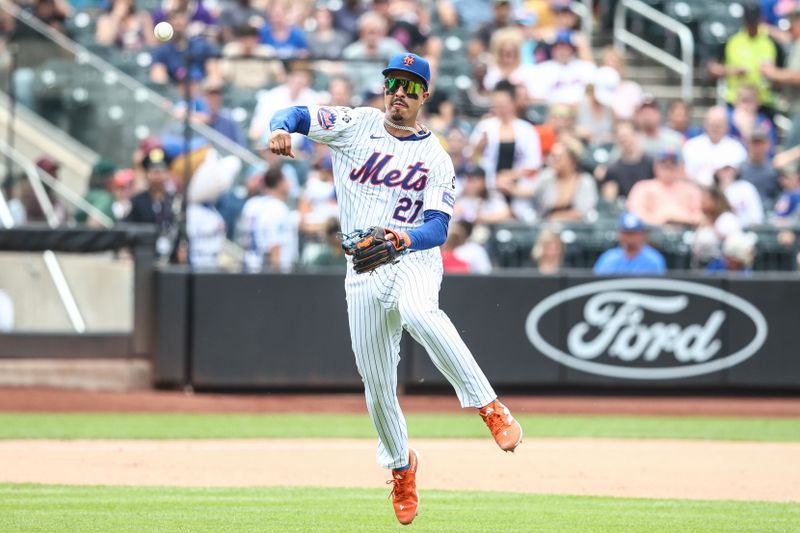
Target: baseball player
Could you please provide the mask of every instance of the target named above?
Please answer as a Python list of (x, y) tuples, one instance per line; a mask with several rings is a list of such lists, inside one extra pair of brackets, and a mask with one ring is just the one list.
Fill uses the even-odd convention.
[(320, 107), (292, 107), (281, 110), (272, 118), (269, 148), (275, 153), (293, 157), (290, 133), (300, 133), (330, 146), (345, 249), (349, 256), (345, 285), (351, 340), (358, 371), (364, 383), (367, 408), (379, 438), (377, 464), (391, 470), (393, 487), (392, 496), (396, 518), (405, 525), (414, 521), (420, 503), (415, 480), (419, 458), (415, 450), (408, 448), (407, 426), (396, 395), (400, 342), (403, 327), (425, 348), (437, 368), (452, 383), (462, 407), (476, 407), (501, 449), (512, 452), (522, 440), (522, 428), (500, 401), (447, 315), (437, 307), (443, 268), (439, 246), (445, 242), (455, 200), (455, 175), (452, 162), (435, 136), (415, 119), (430, 94), (430, 66), (425, 59), (409, 52), (393, 56), (383, 73), (385, 113), (372, 108)]

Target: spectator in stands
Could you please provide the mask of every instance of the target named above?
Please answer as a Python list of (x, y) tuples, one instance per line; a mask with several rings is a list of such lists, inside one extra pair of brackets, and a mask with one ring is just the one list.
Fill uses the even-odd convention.
[(61, 33), (66, 33), (65, 28), (65, 21), (72, 13), (72, 9), (68, 2), (60, 0), (35, 0), (33, 3), (33, 16), (51, 28)]
[[(116, 216), (113, 210), (113, 206), (115, 199), (112, 193), (113, 182), (113, 178), (118, 169), (113, 162), (102, 159), (95, 163), (89, 178), (88, 190), (84, 197), (85, 201), (97, 209), (112, 220), (116, 220)], [(85, 223), (90, 226), (99, 227), (99, 222), (82, 210), (78, 209), (75, 214), (75, 220), (79, 223)]]
[(669, 128), (662, 126), (662, 114), (658, 103), (653, 95), (645, 93), (634, 116), (634, 123), (641, 134), (641, 141), (643, 149), (648, 155), (653, 156), (665, 150), (680, 150), (683, 143), (683, 135)]
[(475, 274), (487, 274), (491, 272), (492, 268), (492, 263), (488, 253), (483, 245), (472, 238), (474, 225), (466, 221), (462, 220), (451, 224), (450, 232), (455, 228), (464, 235), (463, 242), (454, 248), (453, 252), (455, 257), (469, 265), (469, 272)]
[(0, 333), (7, 333), (12, 331), (14, 327), (14, 303), (5, 291), (0, 290)]
[(304, 31), (298, 26), (291, 23), (289, 19), (289, 0), (272, 0), (268, 10), (268, 21), (260, 28), (260, 37), (261, 43), (271, 46), (275, 51), (276, 55), (281, 58), (294, 58), (307, 56), (309, 52), (308, 43)]
[(559, 273), (562, 269), (564, 256), (564, 246), (559, 232), (545, 228), (539, 234), (536, 242), (531, 251), (531, 256), (534, 265), (540, 274), (551, 275)]
[(747, 160), (740, 166), (740, 179), (754, 185), (763, 200), (770, 202), (777, 198), (779, 192), (778, 179), (778, 173), (768, 155), (770, 145), (768, 132), (757, 128), (751, 134), (747, 144)]
[[(300, 63), (294, 63), (285, 83), (262, 93), (259, 97), (251, 122), (249, 130), (249, 138), (254, 141), (259, 140), (264, 135), (269, 133), (269, 122), (276, 111), (285, 107), (316, 105), (322, 102), (322, 97), (311, 88), (312, 74), (307, 65)], [(294, 136), (299, 139), (295, 142), (301, 143), (300, 136)]]
[(576, 48), (577, 57), (584, 61), (590, 62), (594, 61), (590, 43), (587, 37), (581, 30), (581, 19), (577, 11), (576, 2), (571, 0), (554, 0), (551, 4), (551, 9), (554, 15), (552, 28), (544, 28), (538, 32), (542, 40), (551, 47), (549, 59), (552, 59), (552, 48), (553, 44), (557, 39), (558, 32), (570, 32)]
[(387, 35), (398, 41), (405, 50), (414, 52), (425, 57), (430, 60), (435, 48), (442, 46), (438, 38), (431, 35), (430, 10), (427, 5), (412, 0), (373, 0), (372, 7), (373, 11), (381, 15), (386, 19), (388, 28)]
[(131, 209), (126, 218), (125, 222), (155, 224), (159, 232), (159, 237), (156, 244), (156, 250), (159, 256), (167, 257), (172, 253), (175, 224), (175, 215), (180, 208), (175, 196), (170, 190), (169, 184), (170, 176), (166, 154), (162, 147), (155, 147), (145, 154), (142, 162), (147, 182), (147, 189), (136, 195), (131, 200)]
[(290, 270), (296, 259), (297, 238), (296, 217), (287, 204), (289, 184), (283, 175), (279, 165), (273, 165), (265, 172), (257, 195), (248, 199), (244, 207), (239, 225), (246, 249), (245, 260), (245, 269), (250, 272), (258, 272), (264, 269), (286, 272)]
[(326, 5), (319, 5), (314, 11), (313, 19), (315, 24), (314, 30), (308, 36), (308, 40), (309, 50), (311, 57), (318, 58), (338, 59), (341, 56), (344, 49), (351, 41), (351, 36), (346, 32), (334, 26), (334, 15)]
[(265, 16), (263, 11), (253, 6), (251, 0), (228, 0), (224, 5), (218, 19), (217, 24), (221, 33), (222, 42), (227, 43), (232, 41), (238, 37), (238, 30), (245, 27), (260, 28), (265, 24)]
[(122, 220), (126, 218), (131, 208), (131, 198), (133, 195), (133, 187), (136, 178), (135, 171), (129, 168), (125, 168), (117, 171), (111, 180), (110, 190), (114, 200), (111, 207), (114, 216), (114, 220)]
[(576, 126), (576, 133), (578, 138), (590, 147), (598, 147), (613, 142), (613, 132), (614, 118), (613, 113), (609, 105), (611, 93), (605, 91), (602, 86), (602, 81), (595, 78), (587, 85), (585, 98), (578, 104)]
[(219, 266), (219, 257), (225, 242), (226, 230), (224, 219), (215, 207), (216, 202), (225, 191), (229, 189), (241, 167), (241, 161), (235, 156), (220, 157), (214, 149), (207, 151), (204, 159), (192, 176), (187, 190), (186, 231), (189, 242), (188, 262), (192, 268), (215, 268)]
[(740, 179), (740, 173), (738, 168), (726, 163), (724, 166), (716, 170), (713, 176), (714, 184), (722, 190), (733, 212), (739, 221), (740, 226), (744, 228), (763, 223), (764, 217), (764, 210), (760, 195), (755, 187), (750, 183)]
[(699, 126), (691, 125), (691, 110), (689, 104), (683, 100), (674, 100), (669, 103), (667, 114), (667, 119), (666, 126), (682, 135), (685, 140), (693, 138), (702, 134), (704, 130)]
[(325, 239), (323, 243), (307, 243), (303, 250), (302, 263), (305, 266), (318, 267), (340, 267), (344, 269), (347, 263), (345, 254), (342, 248), (339, 236), (341, 230), (339, 222), (337, 218), (331, 218), (325, 223), (324, 234)]
[[(188, 16), (184, 13), (177, 10), (169, 14), (169, 22), (173, 25), (174, 35), (172, 39), (156, 48), (153, 54), (153, 60), (150, 72), (150, 78), (154, 83), (165, 84), (170, 80), (177, 81), (186, 79), (201, 80), (207, 77), (214, 79), (220, 79), (217, 58), (220, 52), (206, 38), (201, 35), (190, 37), (187, 32)], [(187, 73), (187, 54), (189, 59), (189, 68)]]
[(130, 51), (138, 51), (146, 47), (151, 47), (157, 44), (153, 31), (153, 23), (151, 15), (145, 10), (136, 10), (135, 0), (113, 0), (109, 5), (107, 11), (98, 17), (96, 28), (96, 40), (99, 45), (112, 46)]
[(352, 107), (353, 103), (352, 104), (353, 91), (351, 82), (347, 77), (339, 75), (331, 78), (328, 87), (329, 100), (327, 103), (332, 106), (337, 106)]
[(770, 158), (773, 154), (778, 141), (777, 131), (769, 117), (759, 111), (757, 89), (751, 85), (741, 85), (738, 91), (735, 105), (728, 108), (729, 136), (745, 145), (747, 140), (756, 129), (766, 131), (770, 141), (769, 152)]
[(722, 191), (716, 186), (703, 188), (701, 203), (703, 215), (701, 222), (695, 232), (692, 244), (692, 255), (697, 265), (705, 265), (718, 256), (721, 249), (722, 242), (730, 235), (741, 231), (741, 225)]
[(247, 25), (235, 29), (235, 40), (226, 44), (222, 50), (222, 57), (219, 61), (220, 72), (225, 81), (240, 89), (260, 89), (278, 83), (282, 83), (286, 77), (283, 63), (275, 58), (274, 50), (269, 46), (259, 43), (259, 33), (257, 28)]
[(761, 71), (765, 78), (781, 87), (783, 95), (790, 105), (789, 111), (792, 121), (792, 129), (784, 144), (785, 148), (800, 145), (800, 3), (796, 2), (787, 9), (786, 16), (790, 22), (790, 33), (792, 40), (791, 49), (784, 68), (777, 68), (781, 65), (777, 62), (761, 64)]
[(752, 233), (734, 232), (727, 237), (722, 245), (722, 255), (716, 259), (712, 260), (706, 267), (706, 272), (710, 273), (721, 272), (733, 272), (750, 273), (752, 268), (755, 256), (755, 247), (757, 240), (757, 236)]
[(453, 127), (449, 131), (445, 140), (446, 150), (453, 163), (457, 182), (457, 188), (461, 188), (463, 178), (468, 169), (472, 166), (468, 156), (469, 138), (461, 128)]
[(516, 117), (514, 103), (514, 87), (507, 81), (498, 84), (492, 92), (492, 117), (484, 119), (477, 124), (470, 138), (474, 156), (478, 158), (486, 174), (488, 187), (511, 191), (517, 184), (519, 178), (532, 176), (541, 166), (541, 152), (538, 134), (531, 124)]
[[(52, 207), (52, 220), (57, 227), (68, 222), (70, 217), (66, 206), (50, 187), (44, 187), (45, 193), (43, 199), (36, 195), (35, 190), (27, 179), (22, 184), (20, 195), (20, 200), (24, 210), (24, 223), (50, 223), (51, 219), (47, 214), (47, 208), (40, 203), (41, 200)], [(36, 166), (44, 173), (55, 179), (59, 179), (60, 163), (48, 156), (42, 156), (36, 162)]]
[(685, 178), (680, 152), (675, 150), (664, 150), (655, 155), (654, 172), (654, 179), (638, 181), (632, 188), (627, 199), (628, 210), (638, 216), (649, 226), (657, 226), (665, 224), (674, 224), (695, 226), (701, 222), (701, 192), (698, 186)]
[(729, 129), (727, 111), (724, 107), (714, 106), (707, 111), (704, 124), (705, 133), (686, 142), (682, 151), (688, 177), (700, 185), (706, 187), (712, 185), (714, 169), (719, 168), (723, 165), (729, 164), (738, 168), (747, 159), (747, 154), (743, 145), (728, 135)]
[(458, 221), (464, 221), (474, 224), (491, 224), (505, 222), (512, 218), (511, 212), (505, 197), (497, 191), (487, 187), (485, 171), (480, 167), (473, 167), (466, 172), (463, 181), (463, 189), (456, 203), (453, 220)]
[(223, 86), (221, 82), (214, 80), (206, 80), (203, 85), (203, 90), (205, 102), (207, 106), (207, 125), (217, 132), (243, 147), (247, 146), (246, 140), (240, 126), (231, 116), (231, 111), (223, 106), (223, 101), (222, 92)]
[(556, 140), (562, 136), (576, 137), (576, 111), (574, 107), (564, 104), (557, 104), (550, 107), (547, 113), (547, 118), (544, 124), (534, 126), (539, 135), (542, 154), (543, 159), (548, 156)]
[(367, 10), (367, 8), (362, 0), (345, 0), (339, 9), (335, 10), (333, 14), (336, 28), (343, 31), (349, 36), (351, 40), (357, 38), (358, 34), (358, 23), (359, 19)]
[(792, 165), (782, 170), (780, 176), (780, 183), (783, 191), (774, 206), (774, 221), (780, 225), (797, 222), (800, 218), (800, 168), (796, 165)]
[(578, 59), (576, 55), (576, 45), (571, 32), (563, 31), (558, 33), (552, 46), (552, 59), (534, 66), (532, 75), (526, 79), (526, 85), (530, 96), (533, 101), (544, 102), (551, 105), (561, 103), (571, 105), (576, 105), (584, 98), (586, 87), (591, 81), (595, 71), (595, 65), (588, 61)]
[(192, 26), (189, 32), (192, 36), (197, 35), (205, 31), (206, 27), (215, 25), (215, 18), (209, 10), (204, 5), (202, 0), (163, 0), (161, 7), (153, 12), (153, 23), (156, 24), (163, 21), (168, 21), (172, 23), (171, 18), (173, 13), (179, 12), (187, 17), (186, 26)]
[(618, 233), (619, 246), (606, 251), (599, 257), (594, 266), (593, 270), (596, 275), (662, 275), (667, 271), (665, 259), (661, 253), (646, 243), (647, 237), (645, 224), (638, 216), (630, 212), (625, 212), (620, 215), (617, 227)]
[(639, 84), (626, 78), (625, 67), (625, 58), (623, 54), (612, 46), (608, 46), (602, 51), (601, 65), (595, 77), (596, 88), (602, 96), (604, 92), (617, 120), (632, 120), (636, 110), (643, 97), (643, 90)]
[(497, 31), (491, 38), (490, 59), (486, 69), (486, 74), (483, 79), (483, 86), (491, 91), (499, 82), (504, 80), (516, 85), (524, 85), (533, 74), (531, 65), (521, 64), (520, 52), (523, 41), (523, 35), (518, 28), (508, 27)]
[(594, 178), (581, 170), (580, 165), (582, 146), (576, 139), (565, 137), (555, 143), (550, 152), (550, 166), (542, 170), (534, 183), (532, 194), (533, 206), (540, 219), (550, 221), (577, 221), (584, 220), (588, 214), (595, 209), (597, 202), (597, 190)]
[(631, 122), (619, 122), (616, 127), (616, 140), (620, 150), (619, 158), (609, 166), (604, 176), (602, 188), (603, 197), (608, 201), (612, 201), (618, 198), (627, 198), (634, 185), (640, 181), (653, 178), (653, 159), (645, 153), (641, 145), (638, 133)]
[(304, 185), (298, 201), (298, 210), (300, 217), (300, 223), (299, 228), (301, 233), (315, 238), (319, 236), (329, 220), (338, 217), (338, 207), (334, 185), (331, 156), (326, 147), (324, 149), (315, 147), (316, 162)]
[(404, 52), (403, 47), (399, 42), (387, 35), (388, 28), (386, 20), (379, 14), (372, 12), (366, 12), (359, 19), (358, 25), (359, 37), (357, 41), (347, 46), (342, 53), (342, 58), (350, 60), (362, 60), (347, 66), (354, 86), (368, 88), (376, 87), (380, 85), (382, 78), (381, 71), (386, 61), (392, 56)]
[(513, 12), (512, 2), (505, 0), (493, 0), (493, 19), (480, 27), (474, 34), (475, 41), (481, 45), (482, 52), (488, 50), (491, 42), (496, 34), (502, 30), (510, 27), (512, 22), (512, 10)]
[(767, 64), (782, 66), (784, 61), (784, 55), (780, 45), (770, 36), (767, 27), (760, 24), (761, 12), (757, 0), (747, 0), (744, 4), (744, 13), (742, 19), (742, 28), (728, 39), (719, 58), (709, 60), (708, 71), (713, 80), (725, 77), (726, 87), (725, 101), (730, 105), (734, 105), (739, 87), (745, 84), (757, 87), (759, 106), (771, 109), (774, 105), (774, 95), (770, 87), (768, 79), (763, 75), (761, 69)]
[(470, 264), (457, 256), (455, 251), (466, 242), (466, 236), (462, 227), (457, 225), (451, 225), (445, 242), (441, 247), (442, 264), (444, 272), (450, 274), (465, 274), (470, 273)]

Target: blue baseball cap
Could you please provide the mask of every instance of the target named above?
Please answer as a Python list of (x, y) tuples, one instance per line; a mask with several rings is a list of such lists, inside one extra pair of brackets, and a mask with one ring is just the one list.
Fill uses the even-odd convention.
[(574, 48), (576, 48), (572, 32), (568, 30), (562, 30), (557, 32), (553, 44), (553, 46), (560, 44), (567, 44)]
[(659, 150), (656, 154), (655, 161), (660, 162), (670, 160), (674, 161), (675, 163), (679, 163), (682, 161), (682, 157), (681, 153), (678, 149), (674, 148), (666, 148)]
[(422, 79), (427, 90), (430, 83), (430, 66), (427, 60), (416, 54), (408, 52), (394, 55), (390, 60), (387, 66), (382, 72), (383, 76), (386, 76), (388, 72), (395, 71), (404, 71), (415, 75)]
[(623, 212), (620, 216), (618, 221), (617, 230), (625, 232), (632, 232), (645, 231), (646, 227), (644, 223), (636, 214), (629, 212)]

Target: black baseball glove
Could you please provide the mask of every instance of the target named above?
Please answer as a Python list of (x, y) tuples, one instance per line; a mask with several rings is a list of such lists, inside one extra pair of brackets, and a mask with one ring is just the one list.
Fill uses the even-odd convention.
[(353, 257), (353, 269), (359, 274), (373, 271), (381, 266), (398, 262), (400, 256), (407, 252), (410, 244), (410, 238), (407, 233), (377, 226), (363, 230), (356, 230), (350, 233), (341, 235), (343, 251)]

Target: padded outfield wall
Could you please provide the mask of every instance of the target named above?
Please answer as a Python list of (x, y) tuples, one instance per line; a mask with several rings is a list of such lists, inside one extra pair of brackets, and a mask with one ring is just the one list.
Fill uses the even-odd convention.
[[(795, 341), (800, 322), (800, 278), (790, 274), (735, 277), (600, 278), (577, 274), (547, 277), (516, 270), (487, 276), (447, 276), (442, 284), (441, 305), (453, 321), (491, 381), (500, 389), (599, 389), (650, 391), (693, 390), (716, 392), (728, 390), (800, 391), (800, 352)], [(157, 273), (157, 322), (154, 360), (157, 383), (168, 386), (189, 385), (199, 389), (356, 388), (361, 386), (350, 349), (342, 273), (245, 275), (168, 270)], [(400, 383), (408, 389), (448, 387), (421, 347), (405, 333), (401, 348)]]

